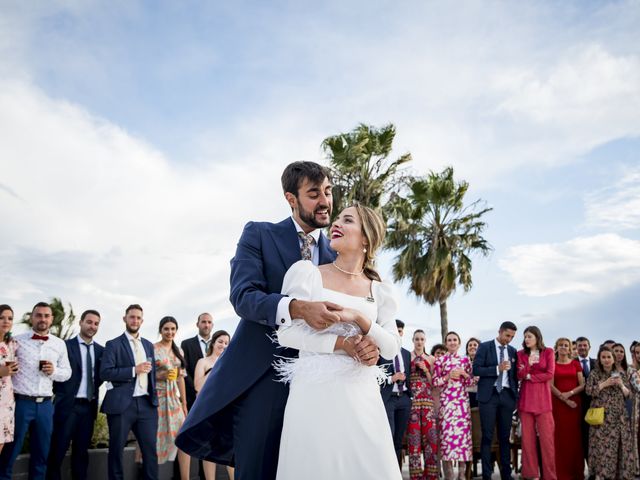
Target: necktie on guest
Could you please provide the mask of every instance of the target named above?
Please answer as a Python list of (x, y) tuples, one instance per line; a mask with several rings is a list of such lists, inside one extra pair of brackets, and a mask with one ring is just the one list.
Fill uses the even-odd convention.
[[(145, 351), (140, 339), (136, 338), (137, 339), (133, 339), (134, 345), (135, 359), (136, 365), (146, 362), (147, 360)], [(148, 373), (139, 373), (137, 376), (137, 381), (140, 388), (146, 392), (148, 388)]]
[[(505, 373), (504, 369), (500, 373), (496, 387), (499, 393), (500, 392), (501, 392), (503, 388), (503, 381)], [(500, 352), (500, 356), (499, 361), (500, 365), (504, 360), (504, 355), (505, 347), (506, 346), (503, 345), (499, 346)]]
[(298, 232), (298, 236), (302, 241), (301, 250), (301, 254), (302, 260), (312, 260), (312, 256), (311, 245), (313, 244), (314, 240), (312, 236), (308, 235), (303, 232)]
[(82, 343), (87, 349), (86, 356), (85, 367), (87, 374), (86, 379), (87, 377), (87, 383), (86, 390), (87, 400), (92, 401), (94, 394), (93, 366), (90, 352), (90, 348), (91, 344), (86, 343)]
[(584, 374), (584, 375), (588, 375), (590, 370), (589, 368), (589, 364), (588, 359), (582, 359), (581, 361)]

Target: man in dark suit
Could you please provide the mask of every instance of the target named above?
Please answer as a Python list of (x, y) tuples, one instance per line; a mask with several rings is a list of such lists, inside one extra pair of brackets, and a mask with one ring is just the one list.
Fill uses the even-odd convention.
[[(402, 464), (402, 440), (408, 425), (411, 410), (412, 400), (412, 393), (410, 387), (411, 353), (403, 347), (400, 353), (392, 360), (379, 359), (378, 364), (386, 366), (387, 372), (387, 382), (381, 386), (381, 393), (390, 425), (396, 453), (400, 468)], [(396, 319), (398, 333), (402, 338), (405, 324), (401, 320)]]
[(481, 425), (482, 436), (481, 445), (482, 475), (485, 480), (490, 479), (493, 471), (493, 464), (491, 458), (491, 449), (496, 422), (498, 429), (498, 438), (500, 449), (500, 466), (501, 480), (511, 479), (510, 448), (510, 443), (509, 439), (513, 413), (516, 407), (518, 395), (518, 386), (516, 372), (516, 349), (508, 345), (512, 340), (517, 330), (516, 324), (510, 322), (505, 322), (501, 324), (497, 338), (480, 344), (473, 363), (473, 375), (479, 377), (477, 395)]
[(100, 323), (100, 314), (95, 310), (87, 310), (82, 313), (79, 324), (80, 332), (78, 336), (66, 340), (67, 351), (72, 373), (70, 379), (65, 382), (54, 382), (54, 415), (53, 420), (54, 426), (47, 470), (47, 478), (51, 480), (61, 480), (60, 467), (70, 444), (72, 444), (71, 467), (71, 475), (74, 480), (83, 480), (87, 479), (88, 452), (98, 408), (98, 394), (101, 383), (99, 372), (104, 348), (93, 340)]
[(154, 351), (152, 343), (140, 336), (139, 330), (143, 322), (143, 309), (139, 304), (133, 304), (128, 307), (123, 318), (127, 329), (124, 334), (107, 342), (103, 353), (100, 374), (101, 379), (109, 384), (100, 410), (107, 415), (109, 430), (108, 479), (123, 480), (123, 452), (129, 432), (133, 431), (142, 454), (144, 478), (148, 480), (158, 480), (158, 467), (156, 447), (156, 439), (158, 424), (158, 405), (155, 381), (156, 372), (155, 367)]
[(209, 313), (203, 313), (198, 316), (197, 321), (198, 334), (194, 337), (185, 340), (181, 343), (181, 347), (184, 353), (185, 365), (187, 376), (185, 379), (185, 385), (188, 409), (190, 410), (196, 398), (196, 392), (194, 386), (194, 371), (198, 360), (206, 356), (206, 352), (211, 338), (211, 334), (214, 325), (212, 317)]
[[(190, 455), (226, 465), (236, 465), (236, 480), (270, 480), (275, 478), (284, 410), (289, 387), (277, 380), (273, 364), (276, 356), (291, 357), (298, 353), (294, 350), (281, 348), (272, 340), (277, 326), (290, 324), (292, 318), (303, 319), (312, 327), (320, 330), (339, 320), (336, 310), (342, 308), (329, 302), (311, 302), (283, 296), (280, 292), (285, 273), (293, 263), (302, 259), (310, 260), (317, 265), (331, 262), (336, 258), (320, 229), (329, 225), (332, 205), (331, 186), (327, 169), (313, 162), (293, 162), (282, 174), (282, 185), (286, 199), (292, 210), (292, 216), (277, 224), (250, 222), (245, 227), (231, 263), (231, 285), (230, 300), (241, 319), (233, 338), (225, 352), (217, 361), (196, 400), (176, 440), (177, 446)], [(367, 336), (358, 345), (358, 354), (362, 361), (371, 365), (377, 362), (377, 348)]]
[[(596, 365), (596, 360), (589, 357), (590, 348), (591, 348), (589, 339), (583, 336), (576, 338), (576, 346), (578, 355), (577, 359), (582, 366), (585, 383), (589, 375)], [(588, 459), (589, 441), (589, 425), (584, 419), (586, 413), (590, 406), (591, 401), (591, 397), (587, 395), (585, 389), (581, 394), (582, 423), (581, 424), (581, 439), (585, 461)], [(592, 478), (591, 474), (588, 478)]]

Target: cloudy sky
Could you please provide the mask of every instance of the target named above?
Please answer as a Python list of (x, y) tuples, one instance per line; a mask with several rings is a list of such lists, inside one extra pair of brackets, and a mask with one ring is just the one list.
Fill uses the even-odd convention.
[[(474, 290), (453, 295), (449, 303), (450, 325), (464, 336), (491, 337), (502, 320), (540, 326), (549, 344), (558, 336), (587, 334), (595, 344), (610, 336), (627, 344), (637, 335), (637, 311), (640, 292), (640, 5), (638, 1), (501, 2), (346, 1), (308, 2), (171, 2), (89, 1), (29, 2), (8, 0), (0, 4), (0, 298), (21, 313), (40, 300), (59, 295), (78, 312), (91, 307), (102, 311), (101, 342), (122, 332), (122, 310), (133, 301), (145, 306), (144, 335), (155, 340), (158, 320), (168, 314), (178, 317), (181, 337), (194, 334), (196, 314), (210, 310), (218, 327), (233, 329), (238, 320), (228, 301), (229, 262), (242, 227), (248, 220), (280, 220), (289, 214), (278, 183), (284, 165), (302, 159), (325, 162), (320, 146), (324, 137), (351, 129), (361, 122), (378, 126), (391, 122), (397, 126), (395, 155), (411, 152), (416, 173), (453, 165), (458, 177), (471, 182), (469, 201), (482, 197), (492, 208), (486, 236), (495, 248), (491, 257), (474, 259)], [(412, 328), (425, 328), (432, 342), (439, 333), (439, 310), (416, 301), (399, 283), (400, 315)], [(383, 276), (388, 277), (394, 254), (386, 252), (379, 261)]]

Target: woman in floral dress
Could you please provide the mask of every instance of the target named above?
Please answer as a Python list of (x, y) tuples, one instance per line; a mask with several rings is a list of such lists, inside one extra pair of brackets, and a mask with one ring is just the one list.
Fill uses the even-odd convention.
[(606, 346), (602, 346), (599, 350), (597, 360), (597, 367), (590, 374), (587, 380), (586, 392), (591, 398), (591, 408), (604, 407), (604, 423), (600, 425), (591, 425), (589, 431), (589, 446), (588, 453), (589, 473), (603, 479), (633, 479), (635, 470), (633, 450), (633, 442), (625, 400), (631, 394), (629, 381), (616, 369), (613, 350)]
[(15, 360), (15, 355), (17, 343), (12, 339), (10, 334), (13, 323), (13, 311), (10, 306), (5, 304), (0, 306), (0, 453), (5, 443), (13, 442), (14, 430), (14, 408), (15, 404), (11, 378), (18, 370), (18, 366)]
[(466, 463), (472, 460), (472, 438), (470, 405), (467, 388), (475, 382), (472, 373), (471, 363), (468, 358), (457, 354), (461, 344), (459, 334), (450, 331), (445, 337), (446, 354), (439, 358), (435, 363), (433, 385), (443, 388), (440, 397), (439, 427), (440, 435), (440, 451), (446, 480), (454, 479), (453, 462), (458, 461), (458, 479), (465, 479)]
[(437, 419), (434, 413), (434, 405), (432, 393), (432, 366), (435, 360), (433, 357), (427, 355), (424, 349), (426, 338), (424, 330), (415, 330), (413, 337), (414, 349), (412, 354), (410, 380), (412, 395), (412, 405), (407, 433), (409, 454), (409, 468), (411, 480), (433, 480), (439, 478), (438, 463), (438, 448)]
[(632, 364), (630, 368), (630, 381), (632, 389), (633, 405), (631, 419), (631, 430), (634, 444), (635, 462), (635, 475), (640, 476), (640, 448), (639, 444), (640, 436), (640, 343), (634, 343), (631, 348)]
[(175, 318), (167, 316), (161, 319), (159, 329), (161, 340), (154, 345), (156, 364), (156, 371), (158, 402), (158, 420), (157, 447), (158, 463), (162, 464), (169, 460), (175, 460), (177, 453), (180, 470), (180, 476), (182, 480), (189, 480), (190, 457), (175, 446), (175, 439), (186, 417), (187, 409), (184, 378), (186, 375), (184, 367), (185, 363), (183, 353), (174, 342), (178, 326)]

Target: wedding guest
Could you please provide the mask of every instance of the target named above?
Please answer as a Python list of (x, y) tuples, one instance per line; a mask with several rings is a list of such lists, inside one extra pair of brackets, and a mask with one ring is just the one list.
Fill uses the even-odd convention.
[(616, 343), (611, 347), (614, 354), (615, 364), (615, 369), (623, 374), (628, 376), (629, 372), (629, 366), (626, 357), (626, 353), (625, 349), (623, 345), (619, 343)]
[(70, 379), (65, 382), (54, 382), (54, 426), (47, 470), (47, 479), (52, 480), (59, 480), (61, 476), (61, 467), (69, 446), (72, 445), (71, 466), (71, 477), (75, 480), (86, 480), (89, 461), (88, 453), (98, 409), (98, 394), (101, 383), (99, 375), (103, 347), (93, 340), (100, 323), (100, 314), (95, 310), (87, 310), (82, 313), (79, 324), (80, 334), (65, 341), (72, 373)]
[(505, 321), (500, 326), (496, 339), (480, 343), (473, 364), (473, 374), (478, 377), (478, 394), (479, 410), (482, 433), (481, 447), (482, 469), (483, 480), (489, 480), (493, 472), (492, 447), (495, 429), (497, 424), (500, 453), (500, 474), (502, 480), (511, 480), (510, 445), (510, 435), (512, 423), (512, 415), (515, 409), (518, 395), (518, 385), (516, 377), (516, 369), (512, 367), (516, 360), (516, 349), (508, 345), (515, 335), (517, 328), (513, 322)]
[(12, 378), (15, 401), (15, 426), (13, 443), (5, 445), (0, 455), (0, 480), (11, 480), (14, 462), (22, 448), (26, 434), (29, 430), (30, 446), (29, 479), (40, 480), (45, 478), (53, 425), (53, 408), (52, 401), (54, 381), (64, 382), (70, 378), (71, 372), (65, 342), (49, 333), (53, 317), (52, 309), (46, 302), (38, 302), (32, 310), (30, 318), (32, 331), (15, 336), (17, 347), (16, 351), (19, 370)]
[[(198, 361), (195, 367), (194, 376), (194, 386), (197, 393), (201, 390), (210, 372), (218, 359), (226, 349), (230, 341), (230, 336), (225, 330), (219, 330), (212, 334), (206, 353), (206, 356)], [(216, 472), (216, 463), (203, 460), (202, 462), (204, 475), (206, 480), (215, 480)], [(234, 476), (234, 467), (226, 466), (227, 472), (230, 479), (233, 480)]]
[(187, 397), (187, 405), (190, 410), (196, 398), (196, 390), (194, 386), (194, 373), (196, 365), (200, 359), (204, 358), (211, 342), (211, 334), (214, 324), (211, 314), (205, 312), (200, 314), (197, 318), (196, 325), (198, 329), (198, 334), (194, 337), (185, 340), (181, 343), (181, 347), (184, 353), (185, 366), (187, 377), (185, 377), (185, 385)]
[(578, 359), (578, 352), (577, 347), (577, 343), (575, 340), (571, 342), (571, 359)]
[(196, 392), (200, 391), (210, 372), (218, 359), (227, 347), (230, 341), (230, 336), (225, 330), (218, 330), (212, 335), (206, 352), (206, 356), (198, 361), (195, 367), (194, 374), (194, 384)]
[[(480, 342), (477, 338), (473, 337), (468, 339), (465, 348), (466, 355), (472, 364), (475, 358)], [(472, 409), (478, 406), (477, 395), (477, 379), (475, 383), (467, 388), (467, 391), (469, 395), (470, 405)]]
[(430, 353), (436, 360), (440, 357), (446, 354), (447, 350), (444, 344), (436, 344), (432, 346)]
[[(578, 353), (578, 360), (581, 365), (586, 384), (591, 371), (596, 367), (596, 359), (588, 357), (591, 347), (589, 339), (583, 336), (581, 336), (576, 339), (576, 346)], [(581, 439), (583, 452), (585, 459), (588, 459), (589, 435), (589, 425), (584, 419), (592, 398), (587, 394), (585, 389), (581, 395), (581, 419)], [(593, 480), (593, 475), (589, 474), (589, 479)]]
[[(382, 384), (380, 390), (392, 434), (396, 455), (400, 469), (402, 465), (402, 445), (409, 419), (412, 401), (412, 395), (410, 383), (411, 359), (411, 353), (403, 347), (400, 351), (393, 359), (388, 360), (380, 358), (377, 364), (386, 367), (387, 374), (386, 383)], [(402, 338), (405, 324), (402, 320), (395, 319), (396, 327), (399, 336)]]
[(553, 415), (555, 427), (554, 445), (556, 446), (556, 472), (558, 480), (584, 480), (584, 457), (581, 442), (576, 442), (576, 438), (580, 438), (582, 421), (581, 394), (584, 389), (584, 378), (580, 362), (571, 358), (571, 341), (565, 337), (555, 340), (556, 359), (553, 384), (551, 388), (553, 396)]
[(18, 371), (19, 366), (15, 360), (16, 349), (17, 345), (16, 341), (11, 338), (11, 331), (13, 324), (13, 318), (14, 314), (12, 308), (8, 305), (4, 304), (0, 306), (0, 454), (2, 451), (4, 444), (13, 442), (14, 434), (14, 419), (15, 403), (12, 384), (12, 378)]
[(627, 411), (625, 407), (625, 399), (631, 394), (629, 382), (620, 373), (616, 371), (614, 355), (612, 349), (603, 344), (598, 351), (596, 368), (592, 371), (587, 380), (586, 388), (587, 394), (591, 396), (591, 408), (604, 407), (604, 422), (600, 425), (592, 425), (590, 429), (589, 442), (589, 472), (599, 478), (606, 479), (634, 479), (634, 466), (633, 444)]
[[(554, 422), (552, 410), (551, 391), (551, 383), (554, 375), (555, 365), (553, 348), (546, 348), (539, 327), (531, 326), (525, 329), (524, 334), (523, 349), (518, 352), (517, 369), (518, 378), (521, 382), (518, 410), (520, 416), (522, 433), (522, 477), (527, 478), (540, 478), (540, 472), (545, 480), (556, 480), (556, 472), (554, 438)], [(542, 459), (542, 472), (539, 471), (538, 452), (537, 443), (538, 437)]]
[(123, 466), (123, 452), (130, 430), (134, 433), (141, 451), (143, 460), (143, 477), (148, 480), (158, 480), (158, 462), (156, 446), (156, 436), (158, 429), (158, 397), (156, 391), (156, 373), (153, 344), (146, 339), (142, 338), (139, 331), (144, 320), (142, 307), (136, 303), (127, 307), (123, 320), (125, 324), (125, 332), (120, 336), (107, 342), (103, 354), (100, 373), (101, 378), (109, 384), (100, 410), (107, 415), (109, 431), (108, 479), (124, 479)]
[(434, 404), (432, 392), (432, 371), (435, 358), (428, 355), (425, 351), (426, 334), (423, 330), (419, 329), (414, 332), (412, 339), (414, 346), (411, 356), (411, 365), (410, 382), (412, 394), (412, 403), (408, 429), (409, 470), (410, 480), (435, 480), (439, 478), (438, 459), (438, 447), (437, 418), (434, 411)]
[(632, 370), (632, 374), (630, 378), (633, 399), (632, 403), (631, 426), (632, 436), (634, 444), (635, 462), (635, 475), (640, 477), (640, 343), (634, 342), (631, 349), (632, 359), (632, 366), (629, 368)]
[(467, 357), (460, 356), (458, 353), (461, 343), (459, 335), (454, 332), (450, 332), (445, 335), (446, 354), (436, 360), (434, 370), (434, 385), (442, 388), (439, 414), (440, 450), (445, 478), (449, 480), (454, 479), (454, 462), (458, 462), (459, 467), (458, 474), (458, 479), (465, 479), (466, 462), (472, 461), (471, 417), (468, 394), (465, 389), (474, 382), (472, 374), (471, 363)]
[(158, 398), (158, 426), (156, 447), (159, 464), (175, 460), (177, 455), (181, 480), (189, 480), (190, 457), (175, 446), (175, 439), (187, 413), (187, 403), (184, 380), (186, 373), (184, 368), (185, 362), (183, 352), (179, 349), (174, 340), (178, 329), (178, 324), (176, 318), (169, 316), (165, 316), (160, 320), (159, 329), (161, 340), (154, 344), (154, 348), (156, 372), (156, 386)]
[[(436, 431), (438, 427), (438, 421), (440, 413), (440, 397), (442, 389), (432, 383), (432, 395), (433, 401), (434, 419), (436, 419)], [(432, 346), (430, 353), (434, 360), (434, 366), (436, 360), (446, 354), (446, 347), (442, 344), (436, 344)], [(440, 473), (440, 465), (439, 461), (440, 455), (440, 451), (438, 448), (438, 470)]]

